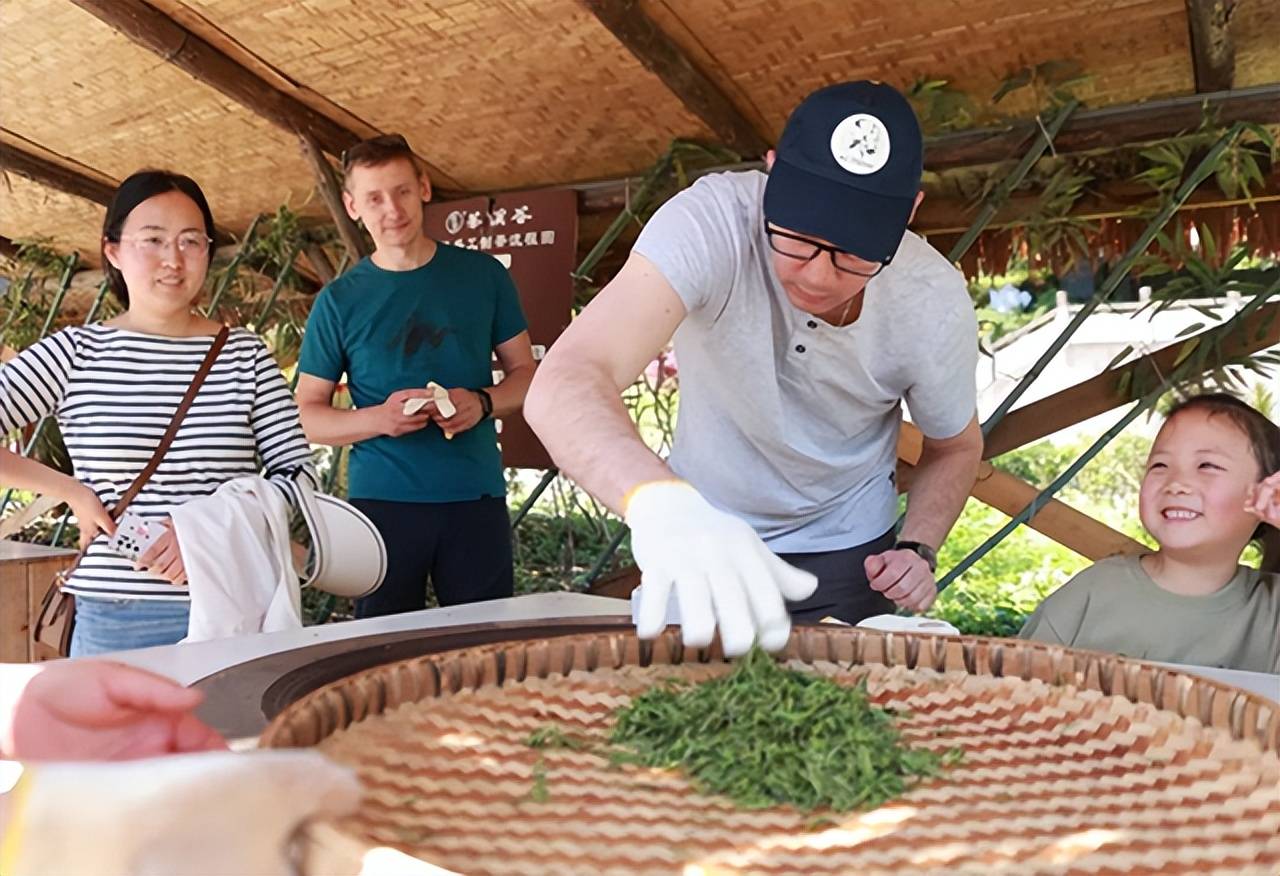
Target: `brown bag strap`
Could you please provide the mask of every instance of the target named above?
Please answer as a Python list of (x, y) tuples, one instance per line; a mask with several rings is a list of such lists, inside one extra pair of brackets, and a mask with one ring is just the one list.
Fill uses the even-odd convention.
[[(113, 520), (119, 520), (129, 505), (140, 492), (161, 463), (164, 456), (171, 445), (182, 422), (193, 403), (196, 395), (212, 368), (229, 335), (229, 327), (223, 325), (213, 341), (185, 394), (181, 400), (166, 430), (147, 464), (134, 480), (109, 513)], [(87, 545), (77, 556), (71, 565), (58, 576), (60, 583), (77, 567), (88, 551)]]

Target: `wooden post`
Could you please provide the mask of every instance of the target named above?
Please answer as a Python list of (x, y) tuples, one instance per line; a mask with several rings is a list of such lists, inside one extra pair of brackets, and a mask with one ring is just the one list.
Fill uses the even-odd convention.
[(342, 200), (340, 182), (317, 141), (308, 133), (300, 131), (299, 136), (302, 143), (304, 152), (314, 171), (318, 187), (352, 262), (369, 255), (371, 251), (360, 230), (348, 215)]
[(747, 158), (761, 157), (768, 148), (768, 143), (714, 82), (695, 66), (684, 51), (645, 14), (637, 0), (583, 0), (584, 4), (596, 17), (645, 68), (658, 76), (671, 92), (715, 133), (727, 147)]
[(336, 271), (328, 255), (321, 244), (315, 241), (309, 241), (304, 244), (303, 250), (308, 261), (319, 278), (322, 285), (329, 283), (336, 277)]
[(1236, 0), (1186, 0), (1187, 17), (1191, 44), (1196, 91), (1202, 93), (1230, 90), (1234, 81), (1235, 48), (1231, 32), (1231, 21), (1236, 5)]

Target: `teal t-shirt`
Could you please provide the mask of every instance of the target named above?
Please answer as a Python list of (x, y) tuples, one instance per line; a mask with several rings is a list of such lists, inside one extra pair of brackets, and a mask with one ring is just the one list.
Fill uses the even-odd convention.
[[(480, 388), (492, 385), (492, 350), (528, 328), (513, 283), (506, 269), (488, 254), (441, 244), (428, 264), (410, 271), (385, 271), (366, 258), (321, 290), (309, 316), (299, 361), (300, 371), (336, 383), (345, 371), (352, 399), (358, 408), (380, 405), (396, 390), (425, 387), (431, 380), (447, 388)], [(447, 441), (436, 425), (398, 437), (377, 436), (352, 446), (349, 469), (349, 496), (355, 498), (411, 502), (447, 502), (506, 495), (495, 424), (489, 419)]]

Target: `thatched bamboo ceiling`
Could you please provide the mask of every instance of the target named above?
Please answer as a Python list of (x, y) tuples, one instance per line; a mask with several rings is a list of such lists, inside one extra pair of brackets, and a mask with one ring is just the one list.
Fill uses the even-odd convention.
[[(866, 0), (513, 0), (148, 0), (5, 0), (0, 5), (0, 146), (21, 148), (108, 184), (143, 166), (166, 166), (188, 173), (203, 183), (219, 220), (235, 233), (284, 202), (319, 217), (324, 211), (296, 136), (280, 122), (181, 66), (195, 43), (207, 44), (260, 83), (249, 89), (290, 102), (330, 126), (338, 139), (389, 131), (404, 132), (446, 188), (486, 191), (622, 176), (644, 170), (674, 137), (772, 143), (793, 103), (815, 86), (841, 79), (872, 76), (905, 88), (920, 77), (944, 79), (986, 111), (1001, 81), (1018, 69), (1053, 60), (1075, 61), (1090, 77), (1076, 92), (1093, 109), (1198, 92), (1208, 79), (1195, 62), (1189, 11), (1209, 0), (901, 0), (888, 4)], [(0, 184), (0, 237), (46, 236), (94, 261), (100, 205), (10, 172)], [(1235, 60), (1227, 72), (1234, 89), (1280, 82), (1280, 20), (1276, 0), (1235, 0), (1228, 29)], [(657, 30), (679, 62), (655, 73), (598, 13), (604, 6)], [(160, 53), (133, 41), (113, 15), (140, 20), (165, 15), (171, 48)], [(1022, 89), (998, 107), (1003, 113), (1030, 114), (1040, 105), (1032, 89)], [(192, 37), (171, 37), (181, 27)]]

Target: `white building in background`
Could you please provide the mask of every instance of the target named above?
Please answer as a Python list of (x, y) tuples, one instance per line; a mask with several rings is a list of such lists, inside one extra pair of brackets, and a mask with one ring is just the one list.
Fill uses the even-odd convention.
[[(1218, 299), (1200, 299), (1178, 302), (1155, 314), (1155, 305), (1145, 307), (1148, 290), (1144, 287), (1141, 301), (1103, 305), (1084, 322), (1017, 403), (1016, 409), (1100, 374), (1128, 345), (1134, 347), (1130, 358), (1136, 358), (1184, 339), (1198, 323), (1210, 327), (1233, 316), (1246, 302), (1237, 292)], [(986, 346), (980, 355), (977, 374), (979, 420), (985, 420), (1065, 328), (1083, 305), (1067, 302), (1065, 292), (1060, 292), (1055, 310)], [(1124, 415), (1123, 407), (1058, 432), (1050, 438), (1072, 440), (1083, 435), (1098, 436)], [(1257, 385), (1269, 390), (1280, 401), (1280, 372), (1266, 378), (1245, 370), (1241, 375), (1249, 389), (1245, 399), (1250, 401)], [(1153, 435), (1159, 420), (1140, 416), (1128, 429)]]

